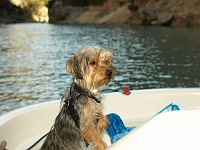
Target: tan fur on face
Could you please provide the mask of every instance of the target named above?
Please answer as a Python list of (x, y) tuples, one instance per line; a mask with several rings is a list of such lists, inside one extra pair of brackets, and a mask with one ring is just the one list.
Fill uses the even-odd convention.
[[(112, 67), (112, 54), (108, 51), (98, 46), (89, 46), (91, 47), (86, 47), (81, 49), (81, 51), (73, 56), (67, 61), (66, 66), (66, 70), (73, 75), (78, 83), (82, 86), (90, 90), (99, 89), (106, 85), (109, 81), (115, 77), (116, 71), (114, 67)], [(107, 75), (110, 74), (107, 72), (111, 72), (111, 75)]]

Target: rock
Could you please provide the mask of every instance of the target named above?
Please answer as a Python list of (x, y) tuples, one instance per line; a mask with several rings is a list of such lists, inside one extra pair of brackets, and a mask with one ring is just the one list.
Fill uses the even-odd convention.
[(149, 25), (153, 22), (157, 20), (157, 17), (159, 9), (157, 8), (142, 8), (140, 9), (139, 10), (139, 14), (142, 21), (142, 24)]
[(124, 0), (122, 0), (117, 2), (121, 2), (120, 4), (118, 3), (114, 5), (114, 1), (113, 0), (109, 0), (102, 6), (89, 6), (89, 8), (84, 11), (76, 20), (77, 23), (93, 23), (104, 24), (111, 23), (115, 24), (117, 23), (121, 24), (126, 23), (129, 21), (132, 14), (130, 10), (128, 8), (128, 3), (125, 3)]
[(70, 23), (75, 23), (77, 18), (83, 13), (84, 8), (80, 7), (69, 6), (57, 5), (57, 6), (50, 9), (49, 10), (49, 22), (55, 22)]
[(173, 18), (173, 15), (172, 14), (167, 12), (168, 11), (163, 10), (160, 8), (141, 8), (139, 11), (140, 16), (142, 21), (142, 24), (149, 25), (170, 25)]
[(40, 22), (49, 22), (48, 9), (46, 6), (44, 6), (42, 7), (36, 11), (31, 12), (31, 16), (33, 21)]
[(81, 23), (97, 23), (97, 20), (107, 14), (109, 12), (105, 12), (107, 11), (103, 8), (98, 6), (91, 6), (87, 9), (81, 14), (80, 15), (76, 20), (76, 22)]
[(158, 22), (160, 22), (161, 25), (170, 25), (173, 18), (173, 15), (167, 12), (162, 12), (158, 14), (157, 18)]
[[(128, 23), (132, 24), (155, 25), (185, 26), (200, 26), (200, 13), (199, 9), (200, 5), (200, 0), (162, 0), (144, 0), (146, 1), (138, 0), (105, 0), (103, 4), (100, 5), (84, 5), (84, 7), (73, 6), (65, 5), (68, 0), (51, 0), (47, 6), (46, 2), (43, 8), (37, 12), (31, 7), (33, 5), (28, 5), (27, 2), (37, 2), (32, 0), (31, 1), (23, 0), (0, 0), (0, 23), (6, 23), (30, 21), (31, 15), (33, 20), (40, 22), (48, 22), (48, 14), (49, 16), (49, 21), (52, 22), (75, 23), (96, 23), (100, 24), (104, 23), (109, 24), (109, 23), (120, 24)], [(31, 8), (23, 10), (27, 6)], [(77, 3), (77, 1), (72, 1), (69, 2)], [(18, 7), (24, 8), (22, 10)], [(35, 12), (29, 11), (34, 10)], [(88, 4), (90, 2), (87, 0)], [(81, 0), (78, 1), (81, 2)], [(86, 0), (83, 1), (86, 2)]]
[(96, 22), (99, 23), (116, 23), (114, 24), (118, 23), (122, 24), (127, 23), (130, 19), (132, 14), (130, 10), (128, 9), (128, 5), (125, 5), (121, 7), (116, 10), (117, 11), (112, 12), (105, 16), (101, 18)]

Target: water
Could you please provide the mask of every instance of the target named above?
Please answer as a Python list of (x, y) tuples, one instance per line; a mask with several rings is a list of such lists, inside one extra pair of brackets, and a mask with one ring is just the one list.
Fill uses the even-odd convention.
[(128, 85), (133, 90), (140, 89), (163, 88), (190, 87), (200, 87), (200, 41), (200, 28), (178, 28), (156, 27), (125, 26), (103, 25), (67, 25), (45, 24), (13, 24), (9, 25), (4, 25), (0, 26), (0, 115), (10, 110), (28, 105), (42, 102), (60, 99), (65, 89), (72, 82), (72, 77), (65, 72), (65, 62), (73, 53), (83, 46), (92, 45), (100, 45), (111, 50), (114, 56), (114, 65), (117, 69), (118, 73), (114, 81), (109, 84), (104, 91), (104, 93), (114, 92), (122, 90), (123, 86)]

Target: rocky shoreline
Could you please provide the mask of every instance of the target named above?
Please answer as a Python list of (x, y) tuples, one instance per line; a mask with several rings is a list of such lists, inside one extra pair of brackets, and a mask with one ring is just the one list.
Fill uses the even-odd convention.
[[(106, 0), (102, 5), (78, 6), (74, 6), (64, 5), (61, 0), (54, 0), (54, 4), (48, 8), (47, 14), (49, 18), (48, 19), (50, 23), (66, 23), (89, 24), (133, 24), (142, 25), (175, 26), (200, 26), (200, 9), (199, 11), (200, 4), (200, 0), (175, 0), (171, 1), (167, 0)], [(14, 22), (26, 21), (30, 21), (31, 18), (23, 11), (23, 15), (17, 15), (17, 13), (14, 13), (16, 15), (9, 17), (11, 10), (10, 8), (7, 14), (5, 9), (3, 14), (7, 17), (2, 17), (3, 15), (0, 16), (0, 22), (10, 23), (4, 19), (2, 22), (2, 18), (18, 18), (13, 21)], [(42, 22), (46, 19), (41, 17), (45, 15), (36, 17), (35, 21)], [(0, 2), (0, 15), (2, 10)], [(19, 20), (20, 16), (23, 16), (23, 19)], [(17, 8), (14, 9), (16, 11)]]
[(7, 0), (1, 0), (0, 3), (0, 24), (9, 23), (15, 23), (22, 22), (26, 22), (30, 20), (28, 16), (26, 11), (21, 9), (18, 7), (12, 4)]

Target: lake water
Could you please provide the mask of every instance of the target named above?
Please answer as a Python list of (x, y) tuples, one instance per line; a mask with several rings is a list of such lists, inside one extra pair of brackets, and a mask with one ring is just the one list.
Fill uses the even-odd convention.
[(122, 91), (123, 87), (127, 85), (133, 90), (141, 89), (164, 88), (191, 87), (200, 87), (200, 28), (178, 28), (129, 26), (127, 25), (122, 26), (110, 25), (73, 25), (41, 24), (31, 23), (29, 24), (21, 24), (1, 25), (0, 28), (0, 114), (24, 106), (42, 102), (60, 99), (67, 86), (71, 83), (72, 77), (65, 72), (65, 62), (73, 53), (83, 46), (94, 45), (100, 45), (108, 49), (113, 53), (114, 59), (114, 65), (117, 69), (118, 73), (114, 81), (109, 84), (103, 92), (105, 93)]

